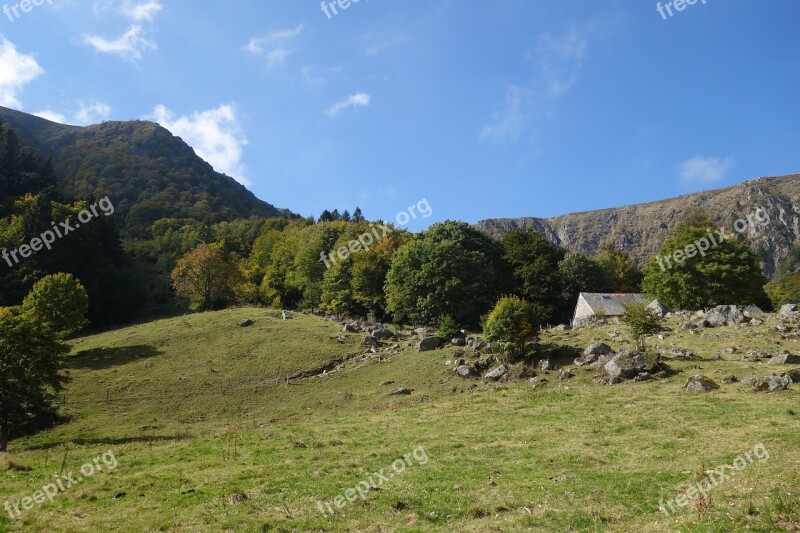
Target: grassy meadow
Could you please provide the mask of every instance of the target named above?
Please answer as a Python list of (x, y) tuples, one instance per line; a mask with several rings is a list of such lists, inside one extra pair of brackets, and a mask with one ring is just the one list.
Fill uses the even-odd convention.
[[(769, 317), (763, 326), (702, 330), (692, 335), (673, 320), (663, 339), (649, 339), (664, 348), (688, 348), (697, 354), (693, 360), (667, 360), (668, 376), (656, 381), (609, 386), (598, 383), (596, 371), (574, 367), (564, 347), (582, 349), (594, 341), (605, 341), (617, 350), (628, 346), (622, 326), (544, 333), (541, 351), (566, 354), (554, 362), (572, 367), (575, 377), (561, 383), (551, 371), (546, 388), (533, 389), (516, 364), (509, 380), (493, 383), (457, 378), (445, 362), (453, 360), (456, 347), (419, 354), (405, 337), (397, 350), (364, 357), (363, 334), (343, 334), (339, 325), (305, 314), (284, 322), (276, 310), (241, 308), (162, 320), (72, 340), (71, 378), (61, 402), (69, 421), (51, 430), (11, 442), (8, 454), (0, 454), (0, 502), (20, 502), (64, 472), (78, 472), (83, 464), (112, 451), (118, 466), (94, 474), (13, 520), (5, 511), (0, 516), (0, 531), (114, 532), (311, 531), (464, 531), (626, 531), (647, 532), (800, 531), (800, 384), (775, 394), (757, 394), (738, 382), (707, 394), (686, 394), (680, 389), (689, 375), (701, 373), (721, 384), (723, 378), (760, 376), (776, 369), (765, 364), (734, 361), (748, 349), (798, 352), (797, 337), (775, 333), (776, 317)], [(728, 464), (760, 443), (770, 452), (768, 461), (754, 463), (712, 489), (704, 505), (689, 505), (670, 517), (659, 511), (659, 500), (669, 500), (706, 476), (705, 470)], [(347, 490), (415, 450), (424, 450), (427, 461), (413, 461), (402, 471), (329, 516), (322, 516), (317, 501), (332, 501)], [(410, 395), (386, 396), (396, 386), (414, 390)], [(244, 317), (256, 321), (248, 328), (237, 326)]]

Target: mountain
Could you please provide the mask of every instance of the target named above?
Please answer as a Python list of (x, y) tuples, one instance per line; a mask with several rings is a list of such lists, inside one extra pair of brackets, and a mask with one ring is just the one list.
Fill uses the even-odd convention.
[[(552, 242), (570, 250), (592, 255), (609, 238), (621, 249), (629, 253), (638, 264), (643, 265), (656, 253), (670, 232), (686, 212), (692, 209), (702, 209), (720, 228), (725, 228), (726, 234), (736, 234), (734, 223), (751, 215), (750, 222), (746, 222), (742, 235), (762, 259), (762, 267), (766, 275), (771, 276), (779, 262), (785, 258), (800, 234), (800, 174), (778, 177), (762, 177), (731, 187), (691, 194), (661, 201), (595, 211), (569, 214), (547, 219), (539, 218), (488, 219), (478, 222), (475, 227), (496, 239), (515, 228), (532, 229), (541, 233)], [(754, 217), (759, 207), (769, 216), (769, 222), (762, 224)]]
[(110, 122), (83, 127), (58, 124), (26, 113), (0, 107), (0, 121), (8, 124), (25, 144), (43, 156), (52, 158), (61, 192), (70, 197), (81, 198), (91, 194), (98, 198), (109, 195), (128, 237), (145, 237), (152, 222), (162, 218), (193, 218), (211, 223), (252, 216), (275, 217), (295, 216), (289, 210), (277, 208), (255, 197), (250, 191), (230, 177), (217, 172), (197, 155), (184, 141), (156, 123), (144, 121)]

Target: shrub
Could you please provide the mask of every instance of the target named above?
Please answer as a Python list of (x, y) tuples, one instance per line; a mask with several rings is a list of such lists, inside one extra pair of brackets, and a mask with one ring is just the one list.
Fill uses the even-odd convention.
[(625, 307), (625, 312), (620, 319), (629, 329), (638, 349), (643, 351), (645, 347), (644, 342), (646, 337), (659, 332), (663, 330), (663, 319), (659, 316), (650, 310), (643, 303), (630, 304)]
[(448, 315), (443, 318), (440, 324), (438, 329), (438, 333), (441, 338), (449, 340), (454, 338), (460, 331), (460, 327), (457, 321)]
[(527, 344), (537, 339), (543, 310), (536, 306), (516, 297), (504, 297), (499, 300), (487, 318), (484, 325), (484, 333), (488, 341), (498, 346), (507, 354), (514, 358), (518, 358), (524, 356)]

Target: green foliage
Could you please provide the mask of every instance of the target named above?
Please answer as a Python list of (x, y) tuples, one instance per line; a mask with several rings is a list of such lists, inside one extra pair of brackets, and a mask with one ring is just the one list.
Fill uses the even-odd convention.
[(556, 320), (561, 323), (567, 323), (572, 315), (580, 292), (613, 292), (614, 285), (607, 271), (595, 261), (579, 253), (573, 252), (567, 254), (558, 264), (558, 275), (561, 293), (560, 298), (560, 310)]
[(625, 312), (621, 318), (621, 322), (627, 326), (639, 350), (644, 350), (646, 337), (662, 331), (664, 327), (662, 318), (648, 309), (645, 304), (640, 303), (625, 305)]
[(62, 371), (66, 368), (65, 355), (69, 349), (36, 314), (14, 315), (6, 313), (0, 315), (0, 452), (5, 451), (10, 437), (20, 435), (32, 429), (39, 429), (55, 420), (55, 399), (67, 381)]
[(173, 283), (177, 294), (188, 299), (193, 310), (209, 310), (223, 307), (234, 300), (237, 287), (245, 281), (235, 261), (225, 253), (223, 245), (219, 244), (201, 244), (183, 258), (179, 260), (172, 274)]
[(386, 281), (387, 311), (399, 321), (410, 319), (419, 323), (435, 325), (445, 316), (451, 316), (460, 323), (466, 325), (477, 325), (480, 316), (490, 310), (495, 292), (494, 245), (488, 237), (462, 222), (447, 221), (433, 226), (407, 243), (395, 255)]
[[(765, 281), (758, 264), (757, 257), (744, 242), (738, 241), (727, 233), (721, 242), (716, 228), (707, 217), (701, 214), (694, 213), (679, 224), (663, 245), (657, 256), (646, 266), (642, 289), (674, 309), (696, 309), (719, 304), (750, 304), (767, 300), (763, 288)], [(677, 263), (673, 257), (674, 252), (683, 251), (704, 239), (710, 242), (713, 236), (718, 245), (711, 244), (704, 256), (697, 254)]]
[(641, 271), (631, 259), (629, 255), (618, 249), (612, 241), (608, 241), (601, 246), (595, 255), (594, 260), (606, 273), (608, 280), (608, 285), (604, 292), (636, 293), (640, 292), (643, 275)]
[(486, 319), (484, 325), (484, 334), (489, 342), (497, 345), (507, 354), (515, 359), (524, 355), (528, 343), (538, 339), (542, 309), (538, 306), (527, 302), (517, 297), (502, 297)]
[(442, 338), (448, 340), (452, 339), (460, 332), (461, 328), (457, 321), (448, 315), (444, 317), (439, 325), (438, 330), (438, 335)]
[(70, 274), (59, 273), (44, 277), (35, 284), (24, 300), (22, 307), (23, 311), (37, 315), (58, 335), (64, 338), (80, 330), (88, 324), (87, 316), (89, 299), (86, 291), (82, 284)]

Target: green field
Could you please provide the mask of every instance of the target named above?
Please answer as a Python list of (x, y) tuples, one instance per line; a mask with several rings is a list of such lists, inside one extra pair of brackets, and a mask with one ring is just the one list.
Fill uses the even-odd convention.
[[(535, 389), (522, 377), (495, 384), (457, 378), (446, 364), (456, 348), (418, 354), (404, 338), (398, 350), (365, 357), (361, 334), (349, 334), (342, 344), (340, 326), (317, 317), (299, 315), (284, 322), (277, 311), (247, 308), (192, 315), (139, 325), (74, 340), (69, 384), (62, 400), (70, 422), (34, 436), (12, 441), (8, 454), (0, 454), (0, 502), (18, 502), (65, 474), (110, 451), (118, 466), (98, 472), (12, 520), (3, 510), (0, 531), (610, 531), (800, 531), (800, 384), (778, 394), (757, 394), (739, 382), (709, 394), (686, 394), (680, 389), (688, 376), (699, 372), (719, 382), (730, 374), (740, 379), (767, 374), (775, 367), (731, 360), (749, 349), (798, 350), (797, 337), (771, 331), (778, 319), (771, 316), (763, 326), (706, 330), (692, 336), (675, 321), (659, 345), (692, 349), (699, 357), (689, 361), (668, 360), (668, 377), (656, 381), (608, 386), (597, 383), (595, 371), (577, 368), (575, 377), (563, 383), (551, 372), (547, 388)], [(659, 501), (671, 499), (705, 477), (706, 470), (727, 464), (762, 443), (769, 454), (713, 488), (704, 506), (691, 504), (670, 517), (659, 511)], [(543, 351), (566, 346), (581, 349), (601, 339), (616, 349), (624, 348), (620, 325), (593, 329), (546, 333), (541, 342)], [(383, 469), (387, 480), (325, 517), (316, 502), (331, 501)], [(405, 470), (388, 479), (392, 463), (406, 456)], [(388, 389), (403, 386), (414, 390), (409, 396), (386, 396)], [(240, 318), (253, 318), (252, 327), (239, 328)], [(510, 375), (521, 376), (523, 369), (516, 365)], [(725, 347), (737, 347), (737, 354), (724, 353)], [(285, 379), (304, 372), (313, 377)]]

